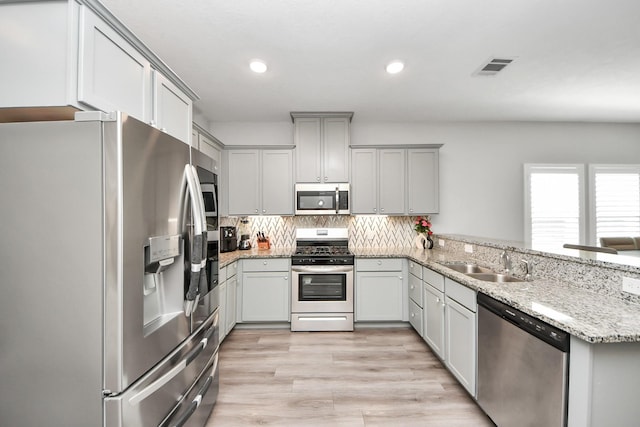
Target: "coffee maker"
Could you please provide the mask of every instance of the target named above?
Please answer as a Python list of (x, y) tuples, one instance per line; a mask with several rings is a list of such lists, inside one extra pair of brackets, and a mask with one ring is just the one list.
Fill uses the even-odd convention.
[(236, 227), (230, 226), (220, 226), (220, 253), (235, 251), (237, 248), (237, 234)]
[(242, 234), (241, 237), (239, 249), (242, 250), (247, 250), (251, 249), (252, 246), (251, 245), (250, 236), (247, 234)]

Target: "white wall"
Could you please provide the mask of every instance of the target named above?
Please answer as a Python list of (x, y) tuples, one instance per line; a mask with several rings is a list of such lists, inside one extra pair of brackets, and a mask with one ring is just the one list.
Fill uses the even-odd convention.
[[(440, 214), (431, 216), (435, 233), (453, 233), (520, 241), (524, 238), (523, 187), (523, 163), (640, 163), (640, 124), (541, 123), (537, 122), (455, 123), (367, 123), (354, 120), (351, 133), (351, 145), (428, 144), (444, 144), (440, 152)], [(212, 125), (213, 134), (228, 145), (251, 145), (292, 143), (292, 123), (274, 123), (216, 123)]]
[(290, 121), (282, 122), (214, 122), (210, 127), (211, 133), (226, 146), (241, 145), (293, 145), (293, 123)]

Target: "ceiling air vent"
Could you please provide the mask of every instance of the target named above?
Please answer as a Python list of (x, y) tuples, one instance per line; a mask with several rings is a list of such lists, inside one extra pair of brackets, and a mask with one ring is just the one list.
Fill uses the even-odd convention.
[(506, 67), (516, 59), (514, 58), (507, 58), (503, 57), (501, 58), (491, 58), (477, 69), (473, 74), (475, 76), (494, 76), (504, 69)]

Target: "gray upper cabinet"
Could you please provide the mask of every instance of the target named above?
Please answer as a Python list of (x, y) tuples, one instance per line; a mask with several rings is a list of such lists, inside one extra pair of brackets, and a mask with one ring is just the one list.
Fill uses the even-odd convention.
[(293, 178), (293, 155), (292, 150), (262, 150), (262, 200), (261, 213), (267, 215), (293, 215), (294, 211)]
[[(122, 111), (140, 120), (155, 126), (187, 143), (191, 143), (191, 128), (192, 102), (199, 97), (169, 69), (166, 64), (151, 51), (96, 0), (79, 0), (75, 1), (0, 3), (0, 28), (21, 28), (30, 38), (29, 48), (25, 49), (19, 37), (0, 37), (0, 49), (3, 53), (3, 65), (0, 69), (0, 104), (2, 121), (38, 120), (70, 120), (76, 110)], [(46, 72), (43, 72), (42, 64), (46, 64)]]
[(378, 209), (377, 202), (377, 150), (373, 149), (352, 149), (352, 156), (351, 181), (351, 212), (354, 214), (376, 214)]
[(405, 213), (405, 189), (406, 175), (405, 171), (406, 155), (406, 150), (402, 149), (382, 149), (377, 151), (379, 155), (378, 178), (378, 213), (385, 215), (401, 215)]
[(226, 167), (228, 188), (228, 211), (229, 215), (243, 216), (248, 215), (293, 215), (293, 155), (292, 150), (260, 149), (235, 149), (226, 151), (227, 163)]
[(296, 146), (296, 182), (305, 183), (343, 183), (349, 181), (349, 146), (351, 113), (300, 113), (292, 112), (291, 116), (294, 122), (294, 142)]
[(380, 148), (372, 147), (352, 149), (351, 186), (352, 214), (415, 215), (433, 213), (438, 212), (438, 151), (439, 145), (434, 148), (394, 148), (390, 147)]
[[(158, 71), (154, 70), (153, 73), (154, 78), (153, 103), (153, 118), (152, 122), (156, 127), (169, 134), (183, 141), (189, 141), (192, 131), (192, 100), (187, 96), (175, 85)], [(198, 141), (191, 141), (192, 145), (197, 147)]]
[(230, 215), (258, 215), (260, 210), (259, 201), (259, 168), (260, 150), (230, 150), (226, 153), (228, 160), (226, 169), (228, 178), (228, 193), (227, 197), (228, 201), (228, 211)]
[(439, 212), (439, 150), (431, 148), (424, 148), (422, 149), (407, 149), (407, 206), (409, 215), (415, 215), (433, 213)]
[(406, 176), (405, 171), (406, 153), (405, 149), (352, 149), (352, 169), (351, 180), (352, 188), (351, 197), (353, 214), (368, 214), (401, 215), (405, 213), (405, 184)]
[(152, 76), (150, 62), (105, 22), (86, 6), (81, 6), (80, 12), (79, 62), (78, 85), (78, 101), (100, 110), (105, 111), (121, 110), (134, 117), (147, 123), (152, 120), (151, 90)]

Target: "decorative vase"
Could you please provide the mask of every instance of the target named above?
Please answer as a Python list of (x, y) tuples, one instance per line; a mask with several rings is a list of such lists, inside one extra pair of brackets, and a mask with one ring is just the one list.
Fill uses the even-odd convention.
[(425, 244), (425, 249), (432, 249), (434, 245), (434, 241), (432, 240), (431, 236), (427, 234)]
[(422, 249), (426, 248), (427, 240), (427, 236), (423, 233), (418, 233), (414, 239), (414, 244), (417, 248)]

